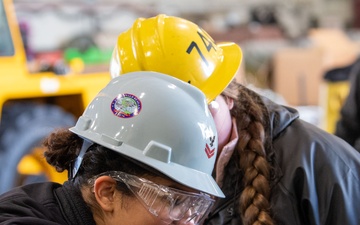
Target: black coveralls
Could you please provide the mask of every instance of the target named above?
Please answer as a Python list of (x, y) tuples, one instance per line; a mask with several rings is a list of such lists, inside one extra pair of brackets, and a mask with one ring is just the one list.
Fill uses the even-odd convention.
[[(270, 115), (270, 131), (273, 142), (273, 159), (271, 163), (275, 170), (275, 173), (271, 180), (271, 197), (270, 201), (273, 217), (278, 225), (360, 225), (360, 154), (343, 140), (320, 129), (300, 119), (297, 111), (291, 108), (283, 107), (263, 98)], [(211, 225), (242, 225), (238, 209), (237, 202), (243, 188), (241, 184), (242, 176), (235, 161), (233, 156), (227, 164), (230, 168), (224, 177), (222, 190), (226, 196), (225, 200), (220, 198), (204, 224)]]
[(350, 88), (349, 93), (342, 107), (340, 112), (340, 116), (339, 120), (336, 125), (335, 135), (339, 136), (346, 141), (356, 149), (360, 152), (360, 57), (355, 63), (349, 66), (347, 70), (339, 70), (343, 73), (346, 73), (348, 80), (349, 78)]
[(65, 183), (64, 186), (54, 183), (38, 183), (16, 188), (0, 196), (0, 224), (3, 225), (29, 225), (31, 224), (38, 225), (95, 225), (91, 211), (83, 200), (80, 192), (69, 183)]

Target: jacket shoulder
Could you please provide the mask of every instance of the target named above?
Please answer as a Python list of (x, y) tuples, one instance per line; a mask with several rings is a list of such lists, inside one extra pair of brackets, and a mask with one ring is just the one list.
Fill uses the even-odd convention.
[(54, 194), (54, 190), (62, 186), (60, 184), (48, 182), (49, 183), (41, 183), (31, 184), (15, 188), (5, 193), (0, 196), (0, 224), (8, 224), (4, 221), (13, 221), (10, 223), (23, 224), (66, 224), (61, 215), (62, 215), (58, 202)]

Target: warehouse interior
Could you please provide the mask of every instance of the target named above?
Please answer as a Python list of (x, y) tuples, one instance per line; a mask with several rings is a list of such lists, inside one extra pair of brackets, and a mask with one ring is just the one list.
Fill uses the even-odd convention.
[[(323, 119), (326, 114), (324, 103), (319, 100), (324, 99), (322, 85), (325, 81), (324, 76), (328, 70), (347, 66), (354, 62), (358, 53), (359, 32), (357, 31), (360, 21), (356, 13), (358, 1), (352, 0), (341, 1), (311, 0), (287, 1), (276, 0), (272, 1), (237, 1), (233, 0), (221, 1), (152, 1), (98, 1), (94, 0), (62, 1), (39, 1), (15, 0), (14, 5), (18, 21), (25, 31), (27, 46), (37, 60), (42, 60), (52, 52), (54, 57), (55, 53), (68, 57), (75, 53), (70, 50), (77, 49), (88, 54), (86, 64), (101, 70), (105, 70), (118, 34), (130, 27), (135, 19), (139, 17), (150, 17), (161, 13), (186, 18), (198, 24), (212, 36), (216, 42), (231, 41), (238, 43), (241, 47), (245, 55), (239, 77), (243, 82), (266, 91), (270, 91), (281, 101), (304, 110), (304, 117), (308, 118), (318, 125), (330, 131), (334, 129)], [(102, 59), (91, 58), (91, 54), (102, 51)], [(96, 63), (90, 61), (94, 59)]]

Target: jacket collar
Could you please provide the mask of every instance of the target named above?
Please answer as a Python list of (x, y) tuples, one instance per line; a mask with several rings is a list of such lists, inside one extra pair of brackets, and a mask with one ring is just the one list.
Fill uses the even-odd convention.
[(267, 98), (263, 96), (261, 98), (265, 105), (269, 113), (270, 126), (269, 129), (270, 135), (272, 139), (274, 139), (296, 119), (299, 118), (299, 114), (297, 110), (293, 108), (277, 104)]

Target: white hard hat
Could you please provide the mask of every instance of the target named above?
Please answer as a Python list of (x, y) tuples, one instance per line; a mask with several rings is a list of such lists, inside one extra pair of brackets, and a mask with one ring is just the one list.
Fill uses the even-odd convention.
[(223, 193), (211, 175), (215, 164), (218, 143), (216, 129), (212, 116), (208, 109), (205, 95), (197, 88), (174, 77), (154, 72), (133, 72), (115, 78), (104, 88), (88, 106), (71, 131), (84, 138), (132, 158), (157, 170), (174, 180), (186, 186), (217, 197), (224, 197)]

